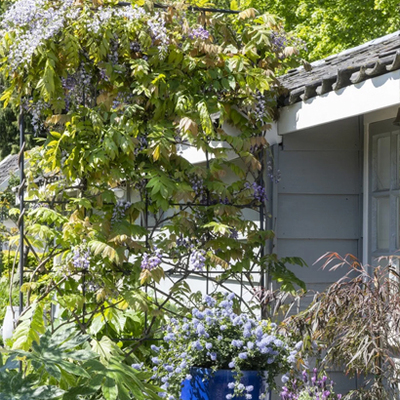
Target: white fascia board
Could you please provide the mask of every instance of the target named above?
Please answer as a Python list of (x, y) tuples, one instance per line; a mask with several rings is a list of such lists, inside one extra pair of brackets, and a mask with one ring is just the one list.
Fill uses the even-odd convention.
[(400, 104), (400, 69), (396, 71), (382, 75), (348, 87), (319, 96), (282, 108), (278, 124), (278, 134), (282, 135), (331, 122), (371, 112)]

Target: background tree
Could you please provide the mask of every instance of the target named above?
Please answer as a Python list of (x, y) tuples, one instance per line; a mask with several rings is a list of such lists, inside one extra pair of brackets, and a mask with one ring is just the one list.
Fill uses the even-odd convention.
[(400, 0), (339, 0), (335, 1), (327, 0), (231, 0), (222, 0), (207, 2), (199, 0), (192, 3), (199, 5), (210, 4), (223, 8), (242, 9), (253, 7), (261, 12), (268, 12), (278, 15), (283, 19), (285, 30), (304, 41), (305, 46), (301, 53), (304, 59), (312, 61), (320, 59), (396, 31), (400, 29)]
[[(272, 0), (264, 2), (265, 8), (284, 18), (286, 30), (292, 32), (306, 42), (306, 50), (303, 55), (312, 61), (320, 59), (396, 31), (400, 29), (400, 4), (398, 0), (368, 0), (364, 1), (352, 0), (340, 0), (336, 1), (324, 0), (299, 0), (281, 1)], [(261, 6), (260, 1), (256, 0), (251, 3), (254, 7)]]

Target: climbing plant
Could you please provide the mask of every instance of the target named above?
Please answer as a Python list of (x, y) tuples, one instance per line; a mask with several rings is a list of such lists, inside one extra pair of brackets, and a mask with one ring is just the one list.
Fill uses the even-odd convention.
[[(29, 154), (31, 167), (27, 174), (29, 208), (26, 212), (26, 246), (37, 258), (37, 265), (23, 286), (25, 305), (24, 315), (56, 305), (58, 320), (74, 323), (78, 329), (92, 336), (91, 349), (101, 357), (115, 357), (123, 347), (126, 360), (146, 358), (146, 340), (153, 338), (166, 311), (173, 313), (195, 301), (186, 280), (189, 275), (208, 276), (210, 282), (224, 287), (227, 279), (244, 280), (250, 291), (258, 285), (259, 271), (267, 273), (288, 291), (304, 284), (286, 267), (286, 263), (303, 264), (298, 258), (279, 259), (273, 254), (264, 254), (261, 249), (275, 235), (247, 217), (246, 212), (264, 210), (267, 199), (262, 171), (267, 143), (262, 133), (273, 119), (279, 86), (274, 75), (295, 59), (296, 49), (289, 43), (272, 40), (282, 33), (279, 21), (269, 14), (261, 15), (250, 9), (234, 14), (196, 12), (181, 3), (156, 9), (156, 4), (140, 2), (130, 4), (96, 0), (21, 0), (12, 4), (1, 19), (0, 71), (7, 85), (1, 98), (5, 106), (12, 103), (30, 116), (35, 133), (47, 138)], [(27, 326), (38, 318), (26, 318), (17, 328), (14, 349), (26, 349), (38, 340)], [(115, 381), (103, 380), (102, 393), (107, 400), (124, 393)], [(269, 174), (274, 180), (276, 172), (272, 169)], [(73, 386), (73, 378), (63, 386)], [(18, 246), (17, 236), (11, 243)]]

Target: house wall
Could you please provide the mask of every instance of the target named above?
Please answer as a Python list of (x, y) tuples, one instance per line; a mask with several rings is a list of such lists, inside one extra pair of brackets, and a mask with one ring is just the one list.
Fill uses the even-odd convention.
[[(276, 250), (280, 257), (293, 256), (302, 257), (310, 267), (306, 268), (294, 267), (293, 271), (305, 282), (310, 290), (322, 290), (329, 284), (340, 278), (346, 271), (342, 269), (332, 272), (321, 269), (322, 262), (314, 263), (327, 252), (336, 252), (342, 255), (351, 254), (361, 258), (362, 251), (362, 126), (358, 117), (354, 117), (283, 136), (283, 142), (278, 151), (278, 161), (281, 172), (281, 182), (277, 185)], [(307, 304), (305, 300), (301, 308)]]
[[(348, 271), (342, 268), (332, 272), (321, 269), (322, 262), (314, 263), (327, 252), (336, 252), (343, 256), (349, 253), (357, 257), (362, 258), (362, 229), (363, 173), (363, 130), (362, 119), (357, 116), (297, 132), (283, 136), (283, 141), (276, 152), (277, 161), (281, 174), (281, 181), (276, 187), (277, 193), (275, 197), (276, 251), (280, 257), (293, 256), (303, 257), (309, 268), (292, 267), (292, 271), (307, 284), (307, 289), (313, 291), (321, 291), (344, 275)], [(330, 376), (338, 383), (337, 393), (345, 393), (356, 386), (355, 379), (349, 380), (337, 371), (331, 371)], [(300, 304), (296, 311), (304, 309), (310, 302), (313, 296), (311, 292)]]

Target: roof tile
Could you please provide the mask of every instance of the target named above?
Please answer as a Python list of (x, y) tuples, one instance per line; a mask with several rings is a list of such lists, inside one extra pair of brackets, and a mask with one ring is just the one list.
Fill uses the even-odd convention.
[(306, 100), (329, 92), (333, 90), (338, 90), (350, 85), (355, 84), (380, 75), (400, 69), (400, 30), (398, 32), (379, 38), (356, 47), (328, 57), (326, 59), (313, 62), (311, 71), (307, 71), (302, 67), (290, 71), (278, 79), (286, 90), (286, 92), (281, 100), (281, 105), (287, 105)]

